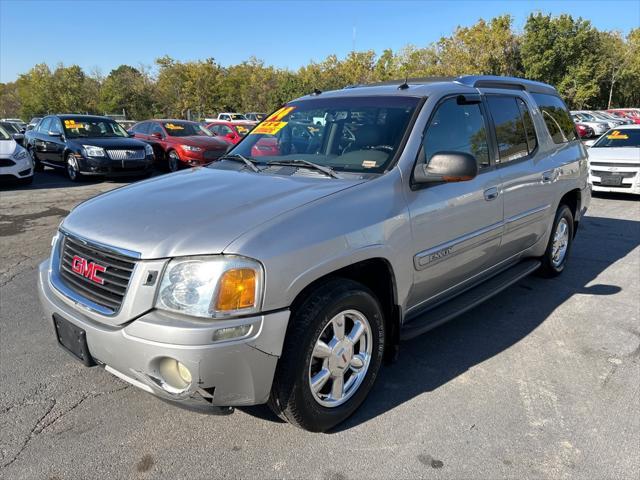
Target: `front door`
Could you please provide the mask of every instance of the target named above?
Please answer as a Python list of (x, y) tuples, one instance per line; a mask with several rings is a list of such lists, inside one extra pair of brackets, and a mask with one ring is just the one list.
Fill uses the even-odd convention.
[(456, 97), (449, 97), (439, 103), (426, 128), (418, 161), (428, 162), (433, 155), (439, 152), (463, 152), (473, 154), (479, 163), (479, 175), (470, 181), (436, 184), (407, 191), (413, 238), (414, 285), (408, 300), (408, 313), (417, 312), (430, 303), (472, 282), (475, 277), (495, 262), (502, 235), (503, 207), (499, 172), (492, 165), (487, 133), (487, 118), (483, 105), (477, 101), (472, 103)]

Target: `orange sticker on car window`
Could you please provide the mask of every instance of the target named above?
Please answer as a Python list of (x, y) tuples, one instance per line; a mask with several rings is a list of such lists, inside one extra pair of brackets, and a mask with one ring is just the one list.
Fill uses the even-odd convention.
[(290, 107), (283, 107), (278, 110), (270, 115), (265, 121), (266, 122), (277, 122), (281, 121), (284, 117), (291, 113), (296, 107), (292, 106)]
[(622, 140), (630, 138), (627, 136), (629, 135), (623, 134), (617, 130), (616, 130), (611, 133), (611, 134), (607, 136), (607, 139), (617, 140), (618, 139)]
[(172, 130), (183, 130), (184, 128), (183, 126), (170, 123), (166, 123), (168, 124), (165, 124), (165, 128)]
[(375, 161), (369, 160), (365, 160), (362, 162), (362, 166), (365, 168), (374, 168), (377, 166), (377, 162)]
[(243, 126), (236, 126), (236, 128), (238, 131), (238, 132), (242, 134), (247, 132), (248, 130), (249, 129)]
[(262, 134), (275, 135), (279, 131), (285, 126), (286, 126), (288, 122), (270, 121), (265, 121), (260, 124), (251, 131), (249, 135), (258, 134)]

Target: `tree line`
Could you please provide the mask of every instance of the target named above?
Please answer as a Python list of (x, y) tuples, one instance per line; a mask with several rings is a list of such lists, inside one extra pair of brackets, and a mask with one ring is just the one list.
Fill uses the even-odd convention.
[(221, 111), (252, 111), (269, 112), (288, 100), (319, 90), (339, 89), (346, 86), (395, 79), (423, 77), (448, 77), (471, 74), (484, 74), (518, 76), (549, 83), (555, 86), (572, 109), (640, 106), (640, 27), (625, 36), (616, 31), (600, 31), (587, 20), (564, 14), (558, 16), (536, 13), (529, 16), (522, 32), (515, 32), (511, 15), (498, 16), (488, 21), (481, 20), (469, 27), (458, 27), (451, 35), (424, 47), (409, 45), (397, 51), (387, 49), (379, 54), (373, 51), (353, 51), (343, 58), (332, 55), (319, 62), (312, 62), (295, 70), (275, 68), (254, 57), (240, 64), (224, 67), (211, 58), (197, 61), (182, 62), (166, 56), (156, 59), (154, 67), (121, 65), (105, 76), (97, 70), (86, 74), (78, 65), (65, 66), (61, 64), (52, 69), (44, 63), (36, 65), (13, 82), (0, 84), (0, 117), (20, 116), (25, 119), (51, 112), (120, 113), (124, 110), (129, 118), (142, 119), (154, 117), (199, 118)]

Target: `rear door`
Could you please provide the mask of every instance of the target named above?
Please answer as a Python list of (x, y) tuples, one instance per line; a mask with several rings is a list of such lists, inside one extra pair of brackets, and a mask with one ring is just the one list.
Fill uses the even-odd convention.
[(35, 152), (37, 156), (40, 161), (49, 162), (48, 155), (47, 147), (48, 135), (49, 128), (51, 121), (51, 117), (45, 117), (39, 122), (35, 128), (34, 141), (34, 146)]
[(499, 256), (501, 260), (507, 259), (532, 246), (543, 237), (547, 227), (547, 220), (551, 207), (551, 198), (547, 194), (546, 184), (554, 180), (554, 170), (547, 167), (544, 161), (545, 155), (538, 146), (538, 138), (534, 127), (530, 108), (525, 97), (515, 94), (487, 94), (485, 98), (491, 118), (493, 134), (497, 145), (497, 164), (500, 175), (504, 200), (504, 234)]
[(428, 185), (418, 189), (414, 187), (407, 194), (413, 238), (414, 287), (410, 293), (408, 303), (409, 315), (420, 312), (423, 307), (474, 282), (480, 274), (495, 263), (502, 233), (503, 209), (503, 199), (500, 193), (500, 174), (490, 160), (492, 156), (488, 139), (488, 119), (479, 95), (475, 95), (473, 101), (458, 96), (445, 98), (439, 102), (426, 127), (418, 161), (427, 163), (434, 154), (440, 152), (464, 152), (474, 155), (479, 164), (479, 173), (477, 177), (469, 181)]

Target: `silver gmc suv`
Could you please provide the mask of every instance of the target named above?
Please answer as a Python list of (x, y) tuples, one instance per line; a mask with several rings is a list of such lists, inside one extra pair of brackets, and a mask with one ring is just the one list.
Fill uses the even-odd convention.
[(384, 359), (394, 359), (401, 340), (417, 336), (476, 306), (534, 271), (549, 278), (564, 270), (573, 238), (591, 199), (586, 150), (577, 137), (571, 117), (553, 86), (515, 78), (469, 76), (445, 81), (419, 80), (353, 87), (301, 97), (273, 113), (221, 159), (207, 166), (158, 177), (101, 195), (78, 206), (62, 223), (54, 238), (51, 257), (40, 266), (39, 289), (46, 314), (60, 345), (88, 366), (97, 365), (141, 389), (176, 404), (211, 412), (231, 412), (233, 407), (266, 403), (283, 419), (309, 431), (325, 431), (350, 416), (370, 392)]

